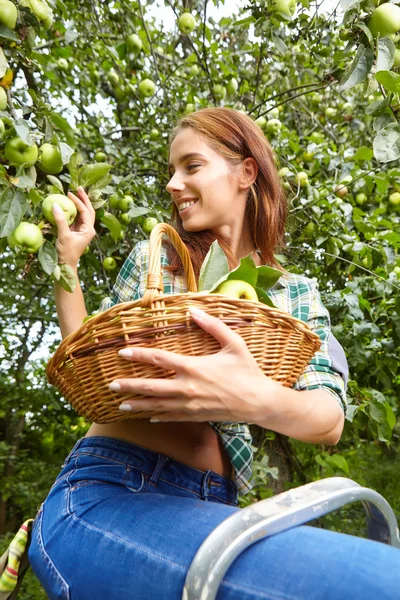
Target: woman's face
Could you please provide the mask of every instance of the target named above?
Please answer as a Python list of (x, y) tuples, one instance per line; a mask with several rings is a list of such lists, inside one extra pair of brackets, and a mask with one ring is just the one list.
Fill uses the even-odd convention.
[(243, 212), (246, 198), (244, 193), (239, 190), (237, 179), (232, 172), (227, 161), (210, 147), (205, 140), (189, 127), (179, 132), (172, 143), (170, 149), (169, 164), (170, 180), (165, 188), (176, 205), (180, 210), (182, 203), (196, 200), (195, 204), (179, 211), (183, 226), (186, 231), (201, 231), (206, 229), (215, 230), (228, 225), (239, 219), (243, 220)]

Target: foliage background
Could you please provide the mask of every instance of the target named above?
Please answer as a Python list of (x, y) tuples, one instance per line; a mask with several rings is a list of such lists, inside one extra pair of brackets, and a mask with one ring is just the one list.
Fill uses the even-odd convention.
[[(397, 132), (398, 95), (377, 81), (377, 43), (369, 38), (365, 23), (375, 4), (344, 2), (337, 10), (321, 12), (321, 5), (302, 0), (292, 21), (278, 20), (269, 2), (244, 1), (237, 17), (223, 0), (164, 1), (176, 19), (186, 7), (196, 16), (197, 28), (189, 35), (165, 28), (149, 16), (153, 0), (103, 2), (51, 0), (55, 18), (50, 28), (41, 27), (30, 11), (21, 7), (16, 31), (0, 26), (0, 67), (6, 64), (13, 74), (7, 110), (0, 112), (11, 135), (32, 135), (39, 144), (50, 140), (62, 148), (64, 169), (56, 178), (33, 168), (18, 171), (7, 164), (0, 139), (0, 392), (0, 552), (5, 548), (22, 522), (36, 514), (73, 444), (89, 427), (46, 381), (45, 364), (60, 342), (53, 294), (55, 230), (46, 225), (39, 205), (46, 194), (57, 189), (75, 189), (78, 183), (86, 184), (97, 210), (96, 237), (80, 261), (80, 279), (89, 315), (98, 309), (101, 299), (109, 293), (118, 271), (105, 272), (102, 258), (113, 255), (120, 267), (134, 244), (146, 236), (140, 225), (144, 215), (168, 222), (171, 202), (166, 192), (168, 132), (185, 111), (208, 106), (231, 106), (256, 118), (278, 114), (283, 126), (277, 136), (268, 135), (280, 166), (290, 170), (282, 179), (289, 199), (287, 246), (279, 258), (288, 270), (317, 277), (324, 302), (330, 311), (334, 334), (344, 347), (350, 367), (349, 408), (343, 438), (336, 447), (311, 446), (267, 432), (254, 440), (256, 486), (241, 502), (241, 507), (284, 489), (324, 477), (344, 475), (383, 494), (400, 517), (400, 477), (398, 420), (400, 312), (398, 275), (399, 209), (388, 197), (400, 189), (400, 175), (395, 146), (391, 155), (382, 157), (385, 127)], [(40, 257), (10, 250), (6, 238), (22, 219), (45, 225), (47, 255)], [(361, 507), (351, 506), (320, 521), (317, 525), (364, 536), (365, 526)], [(112, 193), (134, 197), (131, 224), (121, 224), (121, 212), (108, 204)], [(40, 585), (30, 571), (25, 579), (21, 599), (46, 598)], [(100, 178), (89, 180), (87, 166), (95, 164), (94, 155), (101, 149), (107, 156)], [(145, 98), (137, 91), (140, 80), (151, 78), (157, 87), (152, 98)], [(143, 50), (137, 54), (128, 51), (126, 37), (135, 31), (143, 41)], [(232, 77), (238, 79), (238, 92), (224, 95), (215, 85), (227, 86)], [(209, 4), (226, 8), (218, 21), (209, 16)], [(299, 171), (308, 173), (309, 186), (300, 187), (296, 178)], [(67, 59), (68, 69), (60, 68), (59, 58)], [(110, 79), (110, 70), (119, 75), (117, 84)], [(380, 71), (390, 70), (390, 55)], [(9, 87), (4, 77), (0, 85)]]

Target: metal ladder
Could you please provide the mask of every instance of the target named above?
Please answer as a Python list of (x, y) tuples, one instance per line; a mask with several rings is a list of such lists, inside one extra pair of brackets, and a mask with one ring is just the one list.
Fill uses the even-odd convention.
[(383, 496), (373, 490), (361, 486), (350, 478), (332, 477), (313, 482), (250, 505), (229, 517), (213, 530), (200, 547), (191, 564), (186, 578), (182, 600), (215, 600), (220, 585), (225, 574), (239, 554), (251, 545), (262, 539), (308, 522), (333, 511), (349, 503), (361, 500), (366, 513), (368, 538), (400, 548), (399, 528), (393, 510)]

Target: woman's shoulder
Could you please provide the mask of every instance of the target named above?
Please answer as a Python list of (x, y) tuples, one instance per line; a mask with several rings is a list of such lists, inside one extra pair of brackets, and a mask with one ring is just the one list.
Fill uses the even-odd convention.
[(308, 289), (310, 290), (314, 288), (318, 285), (318, 281), (316, 277), (310, 277), (304, 274), (301, 274), (289, 272), (283, 272), (277, 283), (279, 285), (276, 287), (283, 287), (297, 289), (301, 290)]

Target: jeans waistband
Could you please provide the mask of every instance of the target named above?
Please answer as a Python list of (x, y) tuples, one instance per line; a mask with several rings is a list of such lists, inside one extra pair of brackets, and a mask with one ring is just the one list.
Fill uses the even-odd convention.
[(135, 466), (148, 473), (152, 483), (156, 484), (160, 476), (165, 480), (169, 480), (174, 484), (177, 477), (184, 482), (187, 489), (199, 494), (202, 499), (206, 498), (211, 489), (212, 495), (217, 496), (228, 503), (237, 505), (238, 493), (235, 482), (211, 470), (203, 471), (189, 466), (137, 444), (108, 436), (89, 436), (78, 440), (64, 461), (63, 468), (73, 459), (83, 453), (95, 454), (101, 457), (117, 460), (123, 460), (128, 465)]

